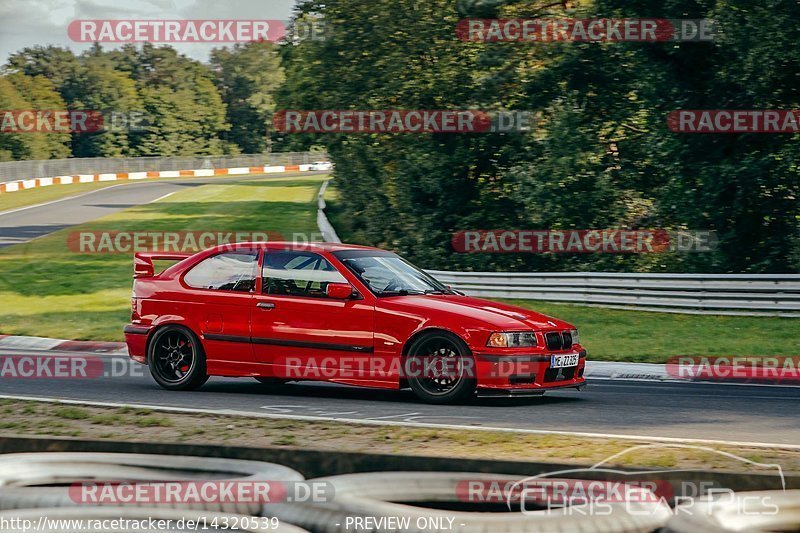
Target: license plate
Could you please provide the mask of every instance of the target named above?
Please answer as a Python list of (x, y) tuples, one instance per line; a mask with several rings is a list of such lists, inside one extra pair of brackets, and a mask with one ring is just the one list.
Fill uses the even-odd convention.
[(560, 368), (573, 367), (578, 365), (579, 359), (579, 354), (565, 354), (563, 355), (552, 355), (550, 367), (553, 368)]

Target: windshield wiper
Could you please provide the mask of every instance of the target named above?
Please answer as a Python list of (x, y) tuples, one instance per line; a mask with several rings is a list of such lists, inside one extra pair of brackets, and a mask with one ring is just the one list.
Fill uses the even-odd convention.
[(425, 294), (425, 292), (416, 290), (412, 290), (402, 289), (403, 290), (385, 291), (381, 291), (380, 294), (382, 296), (397, 296), (418, 295)]

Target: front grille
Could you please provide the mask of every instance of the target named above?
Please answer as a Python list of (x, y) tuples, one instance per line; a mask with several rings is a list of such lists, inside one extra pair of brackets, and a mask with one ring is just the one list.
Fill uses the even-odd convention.
[(560, 333), (556, 332), (547, 332), (545, 336), (546, 345), (548, 350), (562, 350), (562, 339)]
[(570, 380), (574, 379), (575, 372), (577, 367), (571, 367), (567, 368), (549, 368), (545, 371), (544, 378), (544, 383), (551, 382)]
[(571, 350), (573, 343), (571, 332), (566, 331), (562, 333), (558, 332), (547, 332), (544, 336), (547, 349), (552, 351), (565, 350)]
[(562, 348), (565, 349), (571, 349), (573, 342), (571, 332), (566, 331), (562, 333)]

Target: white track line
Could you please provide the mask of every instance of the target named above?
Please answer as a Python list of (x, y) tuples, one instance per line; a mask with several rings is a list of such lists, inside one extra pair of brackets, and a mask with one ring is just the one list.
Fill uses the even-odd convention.
[(56, 398), (9, 395), (0, 395), (0, 399), (11, 399), (49, 403), (121, 408), (126, 407), (165, 412), (253, 418), (293, 420), (301, 421), (346, 423), (360, 425), (406, 427), (434, 429), (446, 429), (464, 431), (488, 431), (519, 434), (542, 435), (555, 435), (577, 437), (643, 441), (647, 442), (686, 443), (757, 448), (767, 448), (800, 451), (800, 445), (705, 439), (693, 439), (601, 433), (527, 429), (500, 427), (391, 421), (374, 419), (356, 419), (331, 417), (263, 413), (224, 409), (205, 409), (126, 403), (86, 401), (82, 400), (69, 400)]
[(167, 198), (168, 197), (180, 191), (176, 190), (163, 195), (162, 196), (150, 201), (145, 204), (141, 204), (144, 205), (157, 202)]
[(75, 195), (57, 199), (50, 201), (38, 204), (27, 206), (6, 211), (0, 212), (0, 217), (22, 211), (41, 207), (70, 200), (79, 198), (118, 187), (128, 185), (128, 183), (123, 183), (100, 188), (90, 191)]
[[(169, 178), (153, 179), (152, 181), (138, 180), (99, 188), (94, 190), (79, 194), (42, 203), (0, 212), (0, 217), (22, 211), (41, 207), (85, 196), (118, 187), (133, 185), (164, 183), (174, 183), (191, 178), (183, 177), (185, 178)], [(218, 176), (214, 179), (221, 179), (251, 177), (259, 176), (272, 177), (272, 174), (253, 174), (251, 175), (234, 175)], [(290, 172), (288, 173), (273, 173), (282, 178), (290, 178), (299, 172)], [(205, 175), (198, 178), (208, 178)], [(317, 175), (312, 172), (312, 176)], [(91, 182), (95, 184), (101, 182)]]

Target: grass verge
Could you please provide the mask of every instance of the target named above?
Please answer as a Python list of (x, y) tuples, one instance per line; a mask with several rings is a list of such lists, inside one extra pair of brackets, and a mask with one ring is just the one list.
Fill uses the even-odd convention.
[[(147, 409), (80, 406), (5, 399), (0, 401), (0, 436), (63, 436), (104, 440), (260, 447), (269, 446), (301, 447), (305, 449), (443, 457), (503, 460), (590, 465), (647, 441), (641, 441), (484, 431), (467, 432), (456, 430), (367, 425), (197, 414), (164, 413)], [(622, 455), (608, 466), (676, 469), (680, 468), (773, 473), (770, 469), (727, 458), (711, 451), (665, 447), (638, 450)], [(795, 450), (718, 446), (711, 446), (755, 462), (780, 464), (785, 473), (800, 472), (800, 452)]]
[[(800, 353), (800, 319), (769, 317), (749, 317), (661, 313), (621, 310), (526, 300), (503, 300), (511, 304), (535, 310), (567, 321), (579, 327), (582, 344), (588, 348), (589, 359), (598, 360), (661, 363), (674, 356), (708, 356), (715, 355), (738, 356), (758, 356), (777, 355), (794, 356)], [(764, 342), (765, 332), (781, 332), (768, 342)]]
[(7, 334), (31, 335), (82, 340), (86, 339), (123, 340), (121, 328), (129, 320), (132, 267), (131, 254), (79, 254), (68, 249), (67, 238), (72, 232), (93, 231), (207, 231), (278, 232), (290, 237), (295, 232), (316, 233), (316, 194), (324, 176), (219, 182), (190, 188), (159, 201), (130, 208), (100, 219), (56, 232), (28, 243), (0, 249), (0, 332)]

